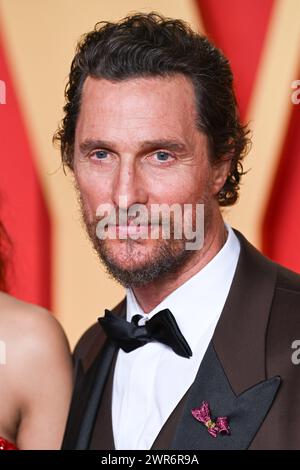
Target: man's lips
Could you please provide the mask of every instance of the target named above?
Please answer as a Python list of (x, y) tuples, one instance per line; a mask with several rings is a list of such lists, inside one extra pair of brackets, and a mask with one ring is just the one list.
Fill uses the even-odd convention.
[(119, 225), (115, 226), (117, 233), (121, 234), (134, 235), (139, 235), (144, 233), (148, 233), (148, 232), (150, 225), (140, 225), (131, 224), (127, 225)]
[(126, 236), (124, 237), (130, 236), (134, 235), (132, 236), (147, 234), (151, 228), (150, 224), (143, 225), (129, 224), (127, 225), (108, 225), (107, 230), (108, 234), (115, 234), (118, 236)]

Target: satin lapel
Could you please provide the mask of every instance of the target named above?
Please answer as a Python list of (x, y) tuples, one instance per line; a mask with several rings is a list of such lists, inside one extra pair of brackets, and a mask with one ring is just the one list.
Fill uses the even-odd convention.
[[(79, 450), (88, 449), (97, 413), (98, 407), (114, 356), (117, 352), (117, 348), (111, 341), (106, 340), (99, 323), (99, 337), (96, 338), (91, 346), (89, 351), (83, 359), (78, 361), (77, 371), (68, 421), (64, 438), (62, 449), (75, 449)], [(127, 302), (123, 301), (112, 311), (116, 314), (121, 316), (125, 314)]]
[(266, 360), (265, 353), (267, 328), (277, 280), (277, 265), (261, 255), (239, 232), (235, 230), (240, 242), (241, 248), (240, 255), (234, 279), (221, 316), (213, 336), (213, 344), (230, 383), (237, 395), (266, 378)]
[(62, 448), (64, 450), (79, 449), (77, 450), (87, 449), (89, 444), (90, 438), (97, 412), (98, 406), (114, 355), (117, 348), (107, 340), (99, 355), (85, 374), (81, 359), (78, 363), (77, 372), (70, 411)]
[[(277, 276), (276, 265), (262, 256), (239, 232), (235, 231), (240, 241), (241, 249), (239, 260), (231, 288), (209, 347), (200, 367), (195, 381), (191, 387), (180, 419), (172, 446), (173, 448), (200, 449), (223, 449), (247, 448), (260, 426), (275, 396), (281, 380), (277, 377), (267, 380), (265, 350), (265, 340), (269, 316), (275, 289)], [(229, 437), (220, 435), (216, 438), (211, 437), (204, 425), (195, 420), (191, 414), (191, 409), (199, 407), (203, 401), (208, 401), (212, 409), (213, 416), (229, 416), (232, 433)]]
[[(172, 449), (193, 450), (237, 450), (247, 449), (266, 415), (274, 399), (280, 383), (280, 377), (275, 377), (257, 384), (237, 397), (233, 391), (216, 354), (211, 342), (184, 406), (183, 414), (172, 444)], [(203, 423), (196, 420), (191, 414), (191, 410), (200, 407), (203, 401), (207, 401), (210, 407), (212, 420), (226, 416), (229, 422), (230, 434), (220, 434), (216, 437), (212, 437)]]
[(83, 369), (82, 362), (79, 360), (76, 365), (74, 375), (75, 381), (71, 403), (67, 422), (62, 445), (62, 450), (70, 450), (75, 448), (77, 438), (81, 421), (82, 414), (84, 410), (83, 404), (86, 400), (84, 395), (88, 394), (88, 390), (85, 386), (85, 377)]
[(92, 380), (92, 385), (90, 394), (89, 394), (82, 420), (75, 449), (80, 450), (88, 449), (89, 444), (93, 428), (97, 413), (98, 406), (102, 395), (104, 386), (109, 373), (110, 367), (112, 363), (114, 355), (117, 349), (111, 342), (107, 341), (99, 357), (95, 363), (98, 364), (94, 378)]

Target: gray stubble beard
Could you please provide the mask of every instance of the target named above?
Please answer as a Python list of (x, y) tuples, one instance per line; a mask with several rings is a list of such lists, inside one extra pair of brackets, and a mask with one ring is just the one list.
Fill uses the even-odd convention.
[[(175, 276), (182, 270), (195, 254), (196, 252), (185, 248), (187, 240), (183, 238), (178, 240), (171, 237), (169, 240), (161, 239), (156, 240), (157, 244), (151, 253), (151, 259), (146, 260), (143, 264), (136, 268), (130, 269), (125, 269), (116, 262), (112, 253), (108, 245), (109, 240), (103, 240), (98, 238), (96, 234), (98, 220), (88, 221), (87, 212), (79, 191), (78, 196), (82, 216), (86, 231), (97, 255), (100, 260), (105, 266), (107, 274), (118, 282), (123, 286), (129, 288), (144, 286), (154, 281), (171, 276)], [(144, 240), (133, 240), (128, 238), (118, 242), (126, 244), (126, 251), (131, 258), (136, 249), (137, 244), (142, 244)], [(210, 220), (209, 213), (209, 204), (205, 205), (205, 229), (207, 228)]]

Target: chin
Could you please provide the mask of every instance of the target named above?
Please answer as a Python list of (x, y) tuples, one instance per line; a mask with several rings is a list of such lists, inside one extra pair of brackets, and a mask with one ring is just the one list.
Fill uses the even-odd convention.
[(109, 257), (112, 262), (121, 269), (125, 269), (129, 271), (133, 271), (141, 268), (155, 257), (155, 253), (157, 249), (156, 243), (151, 243), (147, 240), (142, 240), (138, 241), (134, 240), (117, 240), (113, 241), (107, 241), (104, 248), (106, 253)]

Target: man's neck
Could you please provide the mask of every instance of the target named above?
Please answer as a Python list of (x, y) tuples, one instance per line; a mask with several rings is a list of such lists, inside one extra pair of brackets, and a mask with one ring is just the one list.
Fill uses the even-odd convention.
[(181, 271), (176, 273), (176, 276), (171, 274), (162, 279), (156, 280), (150, 283), (145, 286), (132, 288), (138, 302), (144, 312), (147, 313), (151, 311), (171, 293), (202, 269), (209, 263), (220, 250), (226, 241), (227, 235), (227, 231), (222, 218), (219, 223), (210, 230), (210, 231), (206, 233), (204, 244), (201, 250), (190, 259)]

